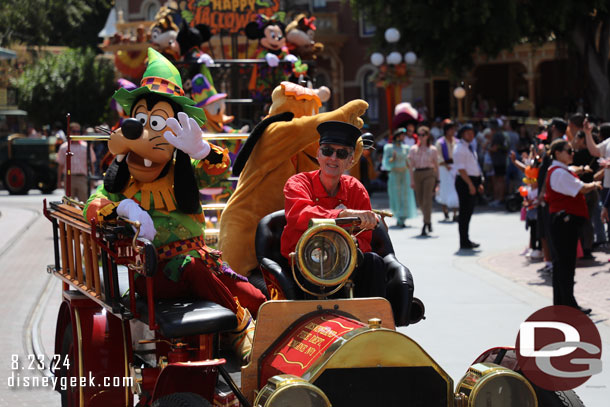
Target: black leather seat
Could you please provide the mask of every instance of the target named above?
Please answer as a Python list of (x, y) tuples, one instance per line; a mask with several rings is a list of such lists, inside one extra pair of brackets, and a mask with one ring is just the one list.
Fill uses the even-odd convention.
[[(237, 319), (235, 314), (228, 309), (210, 301), (200, 300), (189, 301), (188, 300), (160, 300), (155, 302), (155, 319), (159, 327), (160, 333), (167, 338), (173, 338), (216, 333), (235, 329), (237, 325)], [(136, 307), (141, 321), (148, 323), (148, 311), (146, 299), (136, 299)]]
[[(231, 330), (237, 328), (237, 319), (235, 314), (230, 310), (211, 301), (201, 300), (172, 299), (170, 300), (159, 300), (155, 302), (155, 319), (161, 334), (167, 338), (174, 338), (215, 333)], [(128, 292), (129, 286), (127, 269), (119, 265), (118, 272), (119, 290), (122, 296), (121, 302), (129, 309), (129, 295), (122, 295)], [(142, 322), (148, 323), (148, 307), (146, 299), (138, 296), (136, 300), (136, 309)]]
[[(295, 283), (287, 259), (283, 257), (280, 251), (281, 236), (286, 222), (284, 210), (280, 210), (272, 213), (262, 218), (258, 225), (255, 240), (255, 247), (259, 264), (274, 277), (287, 299), (303, 299), (303, 293)], [(385, 224), (382, 223), (374, 230), (371, 244), (372, 250), (383, 258), (386, 268), (387, 298), (392, 306), (396, 326), (407, 326), (411, 318), (411, 306), (413, 302), (413, 295), (414, 285), (412, 276), (410, 271), (396, 259), (391, 241)]]

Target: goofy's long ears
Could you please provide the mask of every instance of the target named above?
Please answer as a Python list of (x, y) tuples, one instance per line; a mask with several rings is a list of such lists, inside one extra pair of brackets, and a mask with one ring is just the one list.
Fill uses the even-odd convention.
[(180, 150), (176, 150), (174, 177), (174, 192), (178, 209), (185, 213), (191, 214), (198, 213), (201, 207), (199, 196), (199, 192), (195, 176), (190, 157), (185, 153)]
[(110, 165), (107, 170), (104, 176), (104, 187), (107, 192), (114, 193), (120, 193), (126, 187), (131, 175), (125, 158), (120, 162), (118, 162), (116, 157)]

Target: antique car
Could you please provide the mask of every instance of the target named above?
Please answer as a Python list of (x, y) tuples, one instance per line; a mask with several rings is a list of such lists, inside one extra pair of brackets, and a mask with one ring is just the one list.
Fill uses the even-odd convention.
[[(349, 298), (351, 273), (357, 261), (357, 251), (351, 235), (356, 220), (344, 228), (329, 220), (316, 221), (301, 239), (294, 255), (297, 261), (289, 274), (281, 274), (273, 281), (263, 272), (271, 295), (280, 298), (279, 292), (291, 282), (308, 294), (304, 297), (294, 291), (295, 300), (282, 291), (285, 299), (267, 301), (259, 309), (250, 363), (241, 368), (223, 355), (218, 334), (235, 328), (236, 318), (232, 312), (210, 301), (174, 300), (154, 300), (151, 277), (156, 271), (157, 257), (155, 247), (148, 241), (138, 237), (139, 225), (125, 220), (88, 224), (83, 218), (81, 204), (64, 197), (62, 202), (43, 203), (45, 216), (52, 222), (55, 258), (48, 270), (63, 281), (63, 300), (57, 319), (55, 354), (65, 361), (54, 369), (63, 406), (289, 406), (476, 406), (553, 406), (562, 404), (541, 404), (532, 385), (512, 367), (501, 366), (499, 358), (485, 354), (469, 369), (455, 387), (452, 379), (417, 342), (397, 330), (394, 315), (406, 315), (382, 298)], [(136, 272), (146, 279), (149, 296), (138, 298), (133, 287)], [(423, 304), (413, 300), (408, 311), (411, 323), (423, 316)], [(346, 288), (348, 298), (332, 298), (332, 293)], [(60, 383), (74, 384), (59, 388)]]

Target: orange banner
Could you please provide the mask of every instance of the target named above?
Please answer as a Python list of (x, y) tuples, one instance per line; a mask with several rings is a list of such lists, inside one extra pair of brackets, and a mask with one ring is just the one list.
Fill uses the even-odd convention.
[(209, 26), (213, 35), (222, 31), (228, 33), (237, 33), (241, 30), (250, 22), (255, 21), (257, 15), (260, 14), (271, 16), (279, 10), (279, 0), (190, 0), (180, 2), (180, 9), (182, 17), (192, 26), (199, 24), (205, 24)]

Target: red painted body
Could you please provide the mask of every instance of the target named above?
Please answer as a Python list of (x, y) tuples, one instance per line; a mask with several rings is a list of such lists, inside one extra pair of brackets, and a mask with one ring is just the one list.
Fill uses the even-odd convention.
[[(70, 367), (70, 377), (86, 378), (87, 385), (68, 388), (69, 405), (79, 406), (82, 392), (82, 399), (85, 406), (133, 406), (133, 398), (129, 384), (122, 379), (129, 376), (129, 368), (128, 363), (132, 360), (130, 331), (128, 322), (124, 322), (106, 311), (95, 302), (83, 295), (75, 291), (63, 291), (64, 300), (59, 311), (56, 334), (56, 354), (61, 354), (65, 330), (69, 328), (72, 332), (73, 343)], [(114, 386), (112, 381), (118, 381), (119, 386)], [(110, 383), (104, 383), (105, 378), (109, 378)]]
[(225, 359), (214, 359), (200, 362), (180, 363), (170, 364), (162, 370), (156, 382), (153, 397), (153, 401), (168, 394), (179, 392), (193, 392), (200, 395), (209, 401), (213, 401), (214, 397), (214, 391), (218, 375), (218, 366), (225, 363)]

